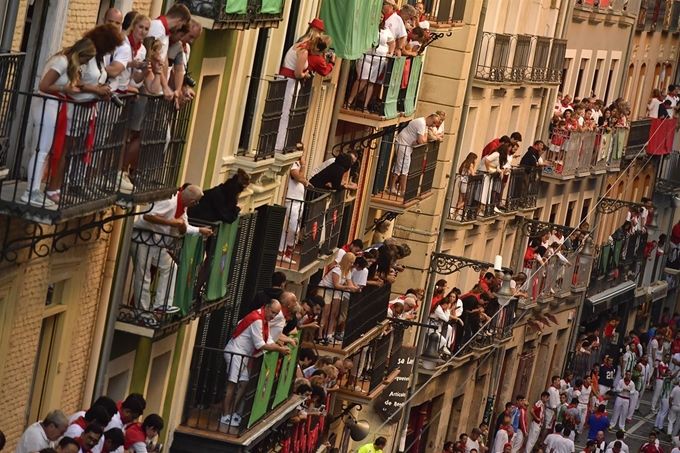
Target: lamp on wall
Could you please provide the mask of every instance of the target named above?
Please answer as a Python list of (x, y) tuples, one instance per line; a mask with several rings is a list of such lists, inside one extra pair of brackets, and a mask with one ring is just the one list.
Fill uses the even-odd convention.
[(362, 411), (362, 405), (353, 401), (347, 406), (343, 406), (342, 412), (337, 416), (331, 418), (330, 422), (331, 424), (340, 419), (342, 419), (346, 430), (349, 430), (350, 436), (354, 441), (361, 441), (368, 436), (370, 429), (369, 421), (363, 420), (358, 420), (351, 414), (351, 410), (356, 407), (358, 411)]
[(508, 268), (503, 270), (504, 274), (503, 280), (499, 290), (496, 294), (499, 304), (503, 307), (507, 306), (514, 297), (514, 292), (512, 291), (511, 284), (512, 277), (511, 276), (511, 272)]

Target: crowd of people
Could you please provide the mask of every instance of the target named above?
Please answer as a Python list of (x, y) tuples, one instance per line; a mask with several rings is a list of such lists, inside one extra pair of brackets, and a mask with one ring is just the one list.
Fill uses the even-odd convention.
[[(31, 104), (31, 117), (33, 128), (33, 152), (28, 167), (28, 188), (21, 198), (23, 202), (42, 207), (51, 207), (60, 204), (62, 184), (66, 177), (68, 150), (85, 136), (88, 144), (93, 140), (97, 101), (111, 101), (122, 105), (121, 96), (137, 94), (162, 95), (178, 107), (194, 98), (195, 94), (186, 78), (186, 66), (190, 53), (190, 46), (202, 33), (201, 22), (192, 18), (187, 6), (177, 4), (173, 6), (163, 15), (154, 20), (133, 10), (124, 15), (114, 7), (107, 11), (101, 24), (84, 34), (83, 38), (52, 56), (47, 62), (38, 86), (38, 92)], [(129, 139), (117, 157), (116, 188), (129, 193), (134, 189), (133, 180), (139, 157), (142, 124), (146, 113), (147, 97), (141, 95), (134, 105), (129, 126)], [(84, 184), (72, 189), (79, 194), (86, 195), (94, 189)], [(46, 171), (48, 176), (44, 191), (41, 184)]]
[[(147, 414), (141, 422), (137, 421), (143, 414), (146, 408), (146, 402), (142, 394), (132, 393), (123, 401), (117, 402), (106, 396), (99, 397), (89, 409), (77, 412), (69, 416), (60, 410), (52, 410), (41, 420), (27, 427), (18, 442), (14, 453), (121, 453), (125, 452), (150, 453), (162, 451), (163, 445), (155, 442), (159, 433), (164, 427), (164, 420), (157, 414)], [(0, 434), (0, 451), (4, 445), (4, 435)]]

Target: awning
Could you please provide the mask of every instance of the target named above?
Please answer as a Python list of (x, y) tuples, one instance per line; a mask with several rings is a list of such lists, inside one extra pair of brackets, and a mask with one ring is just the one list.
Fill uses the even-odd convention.
[(649, 286), (648, 293), (651, 297), (651, 301), (656, 301), (663, 298), (667, 296), (669, 288), (668, 282), (663, 281), (659, 281)]
[(346, 59), (355, 60), (359, 58), (377, 42), (382, 4), (382, 0), (324, 0), (321, 5), (319, 17), (324, 21), (325, 32), (332, 38), (332, 46), (337, 56)]
[(589, 305), (594, 313), (598, 313), (610, 308), (618, 305), (626, 300), (626, 297), (620, 297), (623, 296), (628, 296), (629, 291), (631, 293), (630, 298), (632, 298), (636, 285), (634, 281), (627, 281), (588, 298), (586, 300), (587, 305)]

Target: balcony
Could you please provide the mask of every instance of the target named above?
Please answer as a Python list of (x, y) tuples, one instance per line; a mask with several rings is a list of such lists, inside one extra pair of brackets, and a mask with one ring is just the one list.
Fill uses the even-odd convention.
[(426, 20), (430, 22), (430, 29), (437, 31), (441, 29), (449, 29), (455, 26), (459, 26), (463, 24), (466, 0), (441, 0), (429, 2), (426, 6), (428, 8), (424, 15)]
[(130, 252), (121, 254), (122, 259), (132, 263), (132, 270), (127, 278), (125, 295), (119, 306), (117, 329), (135, 334), (152, 338), (174, 330), (180, 325), (223, 306), (229, 298), (227, 294), (227, 279), (238, 228), (238, 222), (231, 224), (208, 224), (190, 220), (191, 225), (210, 227), (216, 235), (208, 238), (198, 235), (177, 236), (136, 228), (132, 233)]
[(0, 95), (0, 178), (4, 179), (10, 171), (7, 167), (9, 154), (10, 142), (10, 138), (12, 131), (12, 121), (16, 113), (17, 98), (18, 94), (17, 90), (22, 79), (23, 66), (25, 58), (25, 54), (21, 53), (13, 53), (9, 54), (0, 54), (0, 80), (2, 84), (2, 89)]
[[(332, 254), (338, 245), (338, 240), (343, 217), (345, 191), (328, 191), (306, 187), (304, 200), (285, 199), (286, 218), (279, 248), (279, 254), (276, 264), (277, 268), (287, 274), (294, 272), (304, 274), (306, 278), (318, 270), (320, 255)], [(296, 281), (300, 279), (291, 278)]]
[(383, 140), (380, 145), (377, 168), (372, 192), (371, 205), (377, 209), (398, 210), (404, 210), (430, 195), (439, 152), (440, 142), (429, 142), (412, 147), (409, 156), (407, 147), (403, 147), (394, 141)]
[(542, 175), (542, 167), (513, 167), (504, 179), (499, 173), (489, 174), (481, 172), (473, 176), (456, 175), (456, 186), (454, 190), (454, 202), (448, 214), (449, 227), (454, 228), (460, 224), (488, 218), (493, 218), (500, 214), (511, 214), (520, 210), (530, 210), (535, 209)]
[(480, 53), (476, 68), (475, 79), (496, 84), (521, 84), (525, 83), (556, 84), (561, 84), (563, 61), (566, 50), (566, 41), (529, 35), (513, 35), (484, 32)]
[(672, 153), (662, 157), (657, 174), (656, 183), (656, 191), (668, 194), (672, 193), (680, 188), (680, 152), (675, 151)]
[(331, 352), (339, 352), (352, 353), (367, 342), (380, 335), (384, 329), (383, 323), (386, 318), (391, 289), (391, 285), (377, 286), (367, 285), (359, 292), (352, 292), (317, 286), (310, 286), (308, 293), (323, 296), (326, 303), (323, 311), (319, 316), (318, 322), (321, 327), (313, 340), (318, 344), (319, 350), (327, 350)]
[(647, 233), (637, 233), (631, 235), (627, 235), (622, 239), (611, 240), (597, 246), (594, 255), (594, 261), (589, 289), (589, 293), (594, 293), (617, 285), (625, 281), (637, 280), (644, 272), (643, 265), (646, 265), (645, 249), (647, 244)]
[[(292, 395), (292, 385), (295, 379), (297, 348), (293, 348), (288, 356), (282, 356), (277, 352), (266, 352), (251, 356), (234, 353), (230, 355), (232, 361), (240, 362), (242, 366), (233, 365), (230, 371), (227, 367), (224, 350), (198, 346), (194, 346), (191, 368), (181, 423), (176, 432), (186, 435), (212, 439), (222, 442), (222, 451), (230, 451), (224, 449), (224, 443), (247, 445), (255, 438), (263, 436), (262, 429), (271, 429), (271, 423), (284, 422), (302, 400), (298, 397)], [(225, 385), (230, 374), (236, 376), (249, 375), (240, 413), (242, 420), (239, 426), (231, 426), (220, 423)], [(194, 443), (194, 448), (186, 451), (197, 451)], [(181, 445), (188, 440), (183, 438)], [(198, 438), (194, 442), (202, 442)]]
[(348, 83), (346, 92), (347, 96), (341, 110), (340, 120), (371, 126), (381, 127), (391, 124), (396, 124), (398, 117), (411, 117), (415, 111), (419, 83), (424, 61), (422, 55), (396, 58), (369, 54), (365, 54), (362, 58), (352, 61)]
[[(177, 190), (177, 183), (189, 122), (190, 104), (179, 109), (161, 97), (140, 96), (138, 103), (133, 96), (120, 96), (121, 106), (108, 101), (81, 102), (59, 99), (37, 93), (13, 92), (3, 91), (8, 103), (16, 105), (12, 115), (26, 107), (26, 116), (11, 118), (12, 125), (5, 125), (5, 131), (10, 133), (4, 144), (4, 155), (7, 168), (0, 189), (0, 212), (42, 223), (53, 224), (96, 212), (118, 204), (126, 207), (168, 198)], [(134, 152), (128, 140), (133, 113), (142, 119), (138, 151)], [(130, 177), (134, 182), (133, 188), (122, 187), (119, 169), (136, 161), (136, 169)], [(29, 188), (34, 191), (54, 191), (55, 195), (49, 199), (34, 192), (29, 198)]]
[(230, 29), (241, 30), (253, 28), (278, 28), (279, 24), (283, 19), (284, 0), (181, 0), (177, 3), (183, 3), (190, 9), (192, 16), (198, 19), (204, 27), (214, 30)]
[(615, 128), (614, 132), (604, 133), (600, 131), (570, 131), (563, 129), (554, 129), (551, 134), (550, 144), (546, 153), (546, 161), (551, 164), (543, 169), (543, 176), (561, 180), (571, 179), (578, 177), (588, 176), (592, 173), (598, 174), (608, 170), (618, 170), (623, 153), (623, 146), (627, 131), (625, 128)]
[(404, 330), (397, 325), (383, 335), (373, 339), (349, 356), (353, 364), (353, 368), (338, 384), (340, 388), (338, 393), (349, 400), (361, 403), (368, 403), (378, 397), (381, 393), (399, 374), (397, 357), (403, 342)]

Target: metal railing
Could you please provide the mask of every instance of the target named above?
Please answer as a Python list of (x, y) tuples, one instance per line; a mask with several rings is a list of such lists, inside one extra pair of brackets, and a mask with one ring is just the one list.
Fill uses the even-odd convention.
[[(347, 95), (342, 109), (353, 111), (357, 111), (389, 119), (396, 118), (400, 112), (406, 112), (407, 116), (413, 113), (417, 96), (417, 89), (422, 68), (422, 56), (397, 58), (377, 55), (367, 53), (357, 60), (352, 61), (352, 67), (346, 91)], [(406, 81), (406, 88), (401, 89)]]
[(358, 339), (381, 322), (386, 319), (390, 295), (391, 285), (387, 284), (380, 287), (368, 285), (356, 292), (319, 286), (309, 287), (309, 294), (315, 294), (323, 297), (326, 304), (318, 320), (320, 327), (317, 333), (316, 341), (328, 345), (340, 344), (343, 349)]
[(542, 172), (542, 167), (513, 167), (510, 171), (506, 185), (507, 189), (504, 201), (504, 206), (507, 211), (515, 211), (519, 209), (528, 209), (536, 207)]
[[(283, 357), (277, 352), (267, 352), (251, 355), (240, 354), (209, 347), (195, 346), (193, 352), (190, 376), (181, 424), (193, 429), (241, 436), (269, 414), (268, 413), (290, 398), (295, 375), (296, 357), (296, 348), (292, 348), (289, 356)], [(241, 418), (240, 424), (231, 424), (221, 423), (220, 417), (223, 413), (223, 404), (226, 381), (237, 382), (246, 385), (245, 394), (240, 406), (227, 409), (233, 413), (238, 413)]]
[(426, 193), (431, 191), (439, 150), (439, 142), (429, 142), (414, 146), (402, 145), (396, 142), (382, 141), (380, 148), (379, 161), (372, 193), (375, 199), (401, 203), (407, 203)]
[(276, 263), (277, 267), (299, 270), (304, 268), (317, 260), (324, 235), (327, 234), (325, 217), (332, 193), (307, 187), (305, 191), (304, 200), (286, 199), (285, 204), (286, 210), (286, 218), (279, 248), (279, 255)]
[(10, 53), (8, 54), (0, 54), (0, 177), (9, 171), (7, 168), (13, 120), (16, 114), (17, 99), (19, 83), (22, 79), (23, 68), (25, 57), (25, 53)]
[(382, 384), (387, 375), (397, 368), (396, 354), (403, 344), (403, 331), (400, 327), (389, 331), (360, 348), (357, 352), (350, 356), (353, 367), (343, 378), (340, 387), (347, 390), (364, 394), (369, 394)]
[(519, 83), (526, 81), (536, 82), (561, 83), (564, 54), (566, 50), (566, 41), (545, 37), (529, 35), (513, 35), (484, 32), (475, 77), (479, 79), (500, 83), (502, 82)]
[[(70, 210), (72, 215), (82, 214), (88, 209), (102, 209), (113, 204), (120, 184), (116, 179), (119, 158), (125, 139), (126, 107), (118, 108), (107, 101), (94, 100), (79, 102), (61, 99), (37, 93), (17, 92), (17, 104), (30, 106), (29, 123), (24, 125), (26, 133), (19, 133), (20, 139), (9, 145), (9, 154), (13, 159), (12, 169), (3, 179), (0, 189), (0, 208), (18, 215), (28, 214), (43, 219), (58, 220), (63, 211)], [(131, 99), (125, 96), (122, 100), (126, 105)], [(27, 170), (22, 170), (21, 163), (27, 163)]]
[(429, 21), (431, 26), (437, 27), (438, 26), (450, 25), (455, 22), (462, 22), (465, 5), (465, 0), (434, 0), (426, 3), (425, 19)]
[(638, 270), (637, 266), (641, 264), (644, 259), (645, 249), (647, 242), (647, 233), (634, 233), (636, 234), (626, 235), (620, 239), (616, 239), (600, 245), (596, 247), (591, 279), (591, 285), (599, 277), (605, 276), (615, 271), (615, 269), (633, 266)]
[[(125, 296), (119, 306), (118, 321), (124, 323), (155, 329), (162, 330), (200, 312), (202, 299), (199, 295), (204, 291), (208, 280), (209, 268), (214, 260), (216, 240), (199, 236), (182, 236), (135, 228), (132, 235), (129, 255), (132, 265), (132, 271), (127, 283)], [(205, 224), (216, 232), (219, 224)], [(198, 224), (192, 219), (191, 224)]]
[[(132, 190), (126, 190), (121, 184), (120, 180), (116, 180), (119, 199), (136, 204), (150, 202), (169, 197), (177, 191), (177, 185), (190, 124), (191, 104), (187, 103), (177, 109), (173, 102), (165, 100), (163, 96), (140, 95), (139, 101), (126, 103), (122, 110), (121, 117), (129, 110), (128, 120), (138, 114), (142, 115), (137, 164), (131, 177), (134, 182)], [(129, 135), (128, 124), (119, 124), (123, 129), (122, 134)], [(129, 142), (123, 154), (129, 153), (131, 147)], [(122, 159), (125, 163), (128, 156), (124, 155)], [(107, 142), (108, 146), (112, 146), (111, 142)], [(136, 113), (137, 108), (142, 112)]]
[(658, 190), (666, 193), (680, 187), (680, 151), (674, 151), (672, 153), (662, 157), (657, 175), (656, 185)]
[(277, 27), (279, 23), (283, 18), (284, 1), (279, 2), (277, 8), (277, 2), (267, 2), (263, 0), (250, 0), (246, 1), (232, 0), (181, 0), (177, 2), (184, 4), (188, 7), (193, 15), (208, 18), (218, 23), (214, 28), (241, 29), (256, 27)]
[(322, 254), (329, 255), (334, 253), (339, 244), (339, 237), (341, 229), (344, 210), (345, 193), (344, 189), (339, 191), (331, 191), (330, 196), (328, 197), (325, 211), (325, 216), (324, 239), (319, 250)]
[(456, 221), (467, 222), (476, 220), (480, 214), (480, 210), (482, 203), (482, 191), (484, 183), (485, 175), (480, 173), (473, 176), (456, 175), (456, 195), (453, 199), (457, 200), (455, 207), (452, 207), (448, 215), (448, 219)]
[(546, 159), (551, 165), (544, 168), (544, 174), (553, 174), (565, 177), (572, 177), (578, 172), (589, 171), (593, 150), (595, 145), (597, 132), (593, 131), (571, 131), (563, 129), (554, 129), (551, 134), (549, 149), (546, 153)]

